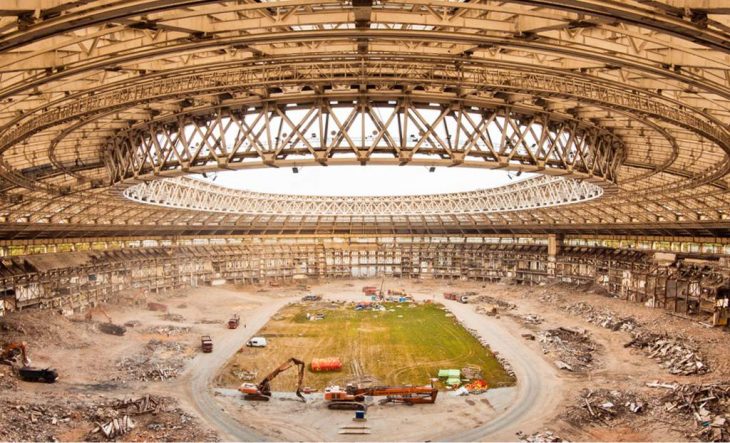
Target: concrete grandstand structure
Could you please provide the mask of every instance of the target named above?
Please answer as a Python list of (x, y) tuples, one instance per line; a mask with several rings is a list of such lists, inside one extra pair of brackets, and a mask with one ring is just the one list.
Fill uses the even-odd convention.
[[(7, 265), (6, 309), (13, 309), (14, 281), (44, 272), (27, 263), (15, 267), (16, 255), (86, 249), (121, 250), (152, 243), (159, 248), (189, 244), (192, 236), (212, 242), (207, 253), (215, 257), (218, 243), (246, 244), (258, 235), (287, 245), (279, 260), (302, 262), (326, 276), (324, 236), (346, 239), (345, 244), (399, 252), (402, 235), (419, 245), (471, 235), (487, 244), (510, 240), (504, 251), (530, 244), (543, 245), (533, 257), (551, 278), (561, 278), (562, 243), (580, 245), (587, 264), (595, 262), (609, 247), (618, 256), (637, 256), (625, 248), (642, 249), (640, 265), (671, 279), (686, 257), (707, 258), (713, 273), (727, 272), (730, 169), (728, 8), (715, 1), (675, 1), (610, 5), (599, 2), (394, 2), (390, 1), (318, 2), (67, 2), (41, 1), (5, 2), (3, 13), (0, 159), (2, 236)], [(278, 196), (238, 192), (173, 176), (224, 169), (341, 164), (387, 164), (487, 168), (538, 173), (537, 177), (501, 189), (437, 196), (337, 199)], [(455, 268), (446, 275), (483, 277), (493, 271), (474, 261), (465, 275)], [(467, 261), (469, 241), (453, 247), (453, 257), (444, 263)], [(654, 251), (677, 253), (677, 264), (652, 262)], [(428, 260), (416, 265), (420, 270), (448, 266)], [(313, 249), (305, 251), (295, 244), (308, 236)], [(384, 272), (390, 263), (377, 261)]]

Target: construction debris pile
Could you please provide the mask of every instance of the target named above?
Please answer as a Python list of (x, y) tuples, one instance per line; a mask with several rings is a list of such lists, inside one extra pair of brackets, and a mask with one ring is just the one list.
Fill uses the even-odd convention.
[(496, 305), (504, 310), (512, 310), (517, 308), (516, 305), (500, 299), (486, 295), (480, 295), (469, 301), (471, 303), (488, 304)]
[(578, 425), (591, 422), (598, 422), (603, 424), (607, 424), (612, 421), (624, 418), (631, 415), (643, 414), (648, 410), (647, 402), (636, 393), (629, 391), (623, 391), (604, 389), (582, 389), (578, 404), (568, 409), (565, 414), (564, 418), (568, 421)]
[(163, 335), (168, 337), (173, 336), (186, 334), (190, 332), (192, 328), (184, 326), (164, 325), (162, 326), (156, 326), (150, 327), (145, 330), (146, 333), (153, 334)]
[(707, 363), (699, 352), (697, 346), (693, 344), (687, 339), (658, 334), (647, 332), (638, 332), (633, 334), (634, 338), (623, 346), (636, 348), (644, 350), (648, 357), (659, 361), (661, 367), (667, 369), (671, 374), (680, 375), (699, 375), (708, 373), (710, 369)]
[(121, 435), (127, 433), (124, 439), (143, 441), (215, 441), (216, 437), (214, 433), (203, 428), (200, 423), (185, 414), (172, 398), (147, 396), (138, 399), (120, 400), (88, 395), (69, 395), (65, 393), (51, 393), (45, 392), (34, 398), (32, 394), (5, 400), (0, 403), (0, 415), (5, 423), (12, 423), (12, 426), (0, 426), (0, 441), (47, 441), (70, 440), (103, 441), (110, 439), (119, 439)]
[(5, 391), (16, 390), (18, 385), (17, 379), (9, 366), (0, 365), (0, 391)]
[(525, 323), (534, 325), (538, 325), (544, 322), (543, 318), (537, 315), (533, 314), (528, 314), (518, 317)]
[[(687, 384), (683, 385), (653, 382), (646, 385), (652, 388), (668, 389), (667, 394), (661, 397), (660, 402), (663, 412), (678, 415), (685, 419), (691, 420), (694, 426), (685, 433), (687, 437), (704, 441), (730, 441), (730, 382), (710, 384)], [(676, 418), (672, 421), (677, 422)]]
[(66, 349), (80, 349), (88, 347), (93, 342), (95, 334), (98, 332), (95, 325), (86, 324), (80, 329), (78, 324), (71, 319), (62, 315), (50, 314), (46, 311), (31, 310), (16, 312), (11, 316), (0, 317), (0, 335), (4, 336), (3, 341), (26, 341), (32, 349), (45, 345), (54, 345)]
[(562, 327), (539, 332), (538, 339), (542, 346), (544, 353), (556, 352), (558, 360), (554, 361), (558, 368), (572, 372), (585, 372), (593, 368), (594, 363), (593, 354), (597, 349), (597, 345), (591, 339), (588, 332), (584, 330), (580, 331)]
[(555, 434), (551, 431), (547, 431), (541, 432), (536, 432), (532, 434), (528, 435), (523, 433), (522, 431), (517, 431), (516, 435), (520, 442), (534, 443), (557, 443), (568, 442), (568, 441)]
[(183, 322), (185, 321), (185, 317), (180, 314), (168, 312), (161, 316), (161, 318), (168, 321), (179, 322)]
[(581, 302), (561, 307), (571, 314), (580, 316), (590, 323), (615, 331), (625, 331), (630, 332), (635, 330), (639, 327), (639, 323), (632, 317), (622, 317), (610, 310), (606, 309), (597, 309), (590, 305), (584, 302)]
[(239, 380), (244, 381), (252, 381), (257, 379), (258, 371), (250, 371), (245, 369), (237, 368), (233, 368), (230, 373)]
[(119, 371), (118, 375), (112, 377), (112, 381), (163, 381), (177, 377), (184, 368), (186, 358), (191, 352), (191, 348), (187, 345), (172, 341), (150, 340), (145, 347), (144, 351), (136, 355), (124, 357), (118, 361), (116, 366)]

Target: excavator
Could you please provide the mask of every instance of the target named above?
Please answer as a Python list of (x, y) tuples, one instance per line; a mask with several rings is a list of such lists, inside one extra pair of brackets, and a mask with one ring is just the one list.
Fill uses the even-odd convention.
[(239, 391), (243, 393), (245, 400), (270, 401), (271, 392), (270, 382), (281, 373), (295, 365), (299, 367), (296, 394), (303, 402), (307, 402), (301, 391), (302, 387), (305, 367), (305, 363), (298, 359), (292, 357), (277, 368), (268, 375), (258, 384), (248, 383), (244, 383), (239, 387)]
[[(0, 363), (7, 364), (13, 366), (19, 365), (21, 362), (23, 366), (29, 366), (31, 362), (27, 354), (27, 346), (25, 342), (13, 342), (3, 345), (0, 349)], [(21, 361), (18, 361), (18, 357), (21, 357)]]
[(85, 320), (90, 323), (93, 319), (94, 314), (101, 314), (106, 318), (108, 323), (112, 323), (112, 319), (106, 311), (102, 308), (97, 306), (86, 311), (85, 316)]
[(3, 345), (0, 349), (0, 363), (10, 365), (15, 373), (24, 381), (54, 383), (59, 376), (56, 370), (52, 368), (36, 368), (30, 366), (31, 362), (28, 356), (27, 349), (27, 344), (24, 342), (14, 342)]
[(357, 387), (353, 385), (347, 385), (343, 391), (339, 386), (332, 386), (325, 389), (324, 398), (329, 409), (340, 410), (365, 410), (367, 407), (365, 403), (365, 398), (369, 396), (386, 396), (380, 403), (386, 403), (390, 402), (401, 403), (408, 405), (421, 404), (430, 404), (435, 403), (438, 394), (438, 390), (433, 384), (421, 386), (389, 386)]

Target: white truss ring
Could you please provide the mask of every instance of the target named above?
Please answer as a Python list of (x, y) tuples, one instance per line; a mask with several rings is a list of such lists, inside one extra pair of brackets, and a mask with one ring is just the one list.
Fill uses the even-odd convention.
[(227, 188), (187, 177), (180, 177), (149, 181), (132, 186), (123, 191), (124, 196), (136, 202), (172, 208), (231, 214), (333, 216), (368, 216), (389, 215), (393, 216), (495, 213), (559, 206), (592, 200), (601, 197), (604, 189), (587, 181), (551, 176), (539, 176), (496, 188), (457, 193), (407, 196), (350, 197), (306, 196), (261, 193)]

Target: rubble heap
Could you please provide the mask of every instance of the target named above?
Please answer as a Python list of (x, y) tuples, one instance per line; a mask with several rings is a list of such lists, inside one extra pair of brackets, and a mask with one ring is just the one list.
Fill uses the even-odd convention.
[(186, 327), (170, 325), (166, 325), (162, 326), (156, 326), (148, 328), (145, 331), (146, 333), (162, 335), (170, 337), (171, 336), (181, 335), (189, 333), (192, 329), (190, 327)]
[(698, 346), (687, 339), (679, 337), (672, 337), (647, 331), (632, 317), (622, 317), (610, 310), (604, 309), (598, 309), (584, 302), (563, 306), (563, 309), (574, 315), (581, 316), (590, 323), (615, 331), (625, 331), (631, 333), (633, 339), (624, 346), (643, 349), (648, 357), (660, 361), (660, 366), (668, 370), (671, 374), (680, 375), (700, 375), (710, 372), (709, 365), (698, 350)]
[(496, 305), (505, 310), (512, 310), (517, 308), (516, 305), (497, 298), (486, 295), (478, 295), (472, 302), (470, 299), (470, 303), (480, 303)]
[(111, 380), (116, 381), (163, 381), (177, 377), (183, 370), (186, 357), (190, 352), (190, 346), (172, 341), (150, 340), (141, 353), (121, 358), (116, 365), (120, 373)]
[(641, 331), (634, 334), (634, 338), (629, 342), (624, 345), (624, 347), (631, 347), (644, 350), (648, 357), (659, 361), (661, 367), (667, 369), (671, 374), (680, 375), (699, 375), (707, 373), (710, 369), (704, 358), (699, 352), (696, 346), (687, 339)]
[(615, 331), (625, 331), (630, 332), (635, 330), (639, 327), (639, 323), (632, 317), (621, 317), (616, 313), (607, 309), (597, 309), (585, 302), (580, 302), (562, 307), (563, 309), (574, 315), (582, 316), (587, 321), (607, 329)]
[(570, 422), (579, 425), (584, 423), (597, 422), (607, 423), (611, 421), (624, 418), (631, 415), (636, 415), (645, 413), (648, 408), (646, 400), (645, 400), (633, 392), (604, 389), (593, 390), (589, 389), (584, 389), (581, 393), (580, 398), (577, 405), (573, 406), (566, 411), (564, 418)]
[(517, 438), (522, 442), (535, 443), (557, 443), (568, 442), (568, 441), (555, 434), (551, 431), (547, 431), (541, 432), (536, 432), (532, 434), (528, 435), (520, 431), (516, 433)]
[[(95, 441), (105, 441), (119, 438), (121, 434), (128, 433), (123, 439), (138, 441), (211, 441), (216, 439), (215, 434), (205, 428), (178, 408), (175, 399), (149, 396), (134, 400), (120, 401), (99, 396), (44, 392), (37, 395), (30, 393), (23, 396), (5, 399), (0, 404), (0, 415), (3, 419), (3, 423), (12, 423), (12, 426), (0, 426), (0, 441), (56, 441), (60, 439)], [(107, 437), (101, 427), (106, 428)]]
[(580, 331), (561, 327), (544, 331), (538, 335), (538, 340), (543, 345), (543, 353), (556, 352), (559, 359), (555, 363), (558, 368), (574, 372), (584, 372), (590, 370), (593, 366), (593, 352), (597, 350), (596, 345), (591, 339), (588, 332), (584, 330)]
[(695, 427), (687, 432), (685, 436), (703, 441), (730, 441), (730, 382), (711, 384), (669, 384), (653, 382), (648, 384), (649, 387), (666, 389), (669, 391), (660, 400), (663, 404), (665, 412), (681, 416), (694, 422)]
[(527, 314), (520, 317), (520, 319), (525, 323), (536, 325), (538, 325), (544, 322), (543, 318), (537, 315), (533, 314)]

